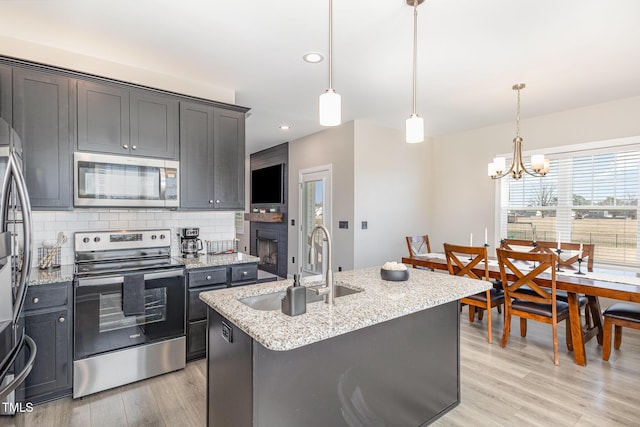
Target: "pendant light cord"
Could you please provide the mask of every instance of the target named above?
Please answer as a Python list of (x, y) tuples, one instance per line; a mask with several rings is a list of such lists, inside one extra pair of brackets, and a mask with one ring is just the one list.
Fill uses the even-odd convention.
[(414, 0), (414, 30), (413, 45), (414, 43), (413, 50), (413, 115), (416, 115), (416, 94), (417, 72), (417, 12), (418, 0)]
[(332, 22), (332, 18), (333, 12), (332, 14), (333, 6), (332, 8), (333, 1), (329, 0), (329, 62), (329, 90), (333, 90), (332, 83), (332, 26), (333, 28)]
[(520, 130), (520, 88), (518, 88), (517, 91), (517, 113), (516, 120), (517, 128), (516, 137), (519, 138), (520, 136), (519, 132)]

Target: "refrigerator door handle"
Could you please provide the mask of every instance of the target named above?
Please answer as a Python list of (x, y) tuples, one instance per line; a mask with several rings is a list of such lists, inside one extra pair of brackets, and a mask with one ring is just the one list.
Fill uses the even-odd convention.
[(21, 345), (19, 350), (14, 354), (14, 360), (20, 352), (21, 348), (25, 345), (29, 348), (30, 356), (21, 372), (17, 373), (14, 377), (4, 388), (0, 389), (0, 401), (2, 401), (18, 387), (26, 378), (31, 371), (34, 364), (37, 351), (37, 347), (34, 341), (28, 335), (24, 335), (24, 340)]
[(7, 230), (8, 213), (10, 201), (10, 190), (12, 177), (16, 184), (15, 188), (21, 207), (23, 235), (23, 257), (22, 270), (17, 290), (13, 316), (14, 323), (17, 323), (21, 313), (25, 297), (31, 270), (32, 253), (31, 249), (32, 245), (32, 217), (30, 201), (27, 190), (26, 184), (16, 152), (13, 147), (9, 154), (2, 193), (2, 200), (3, 204), (0, 213), (0, 225), (3, 231)]

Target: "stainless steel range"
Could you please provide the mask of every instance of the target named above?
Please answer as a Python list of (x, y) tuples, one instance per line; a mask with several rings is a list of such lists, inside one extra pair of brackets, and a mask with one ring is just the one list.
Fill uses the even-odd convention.
[(152, 230), (142, 230), (79, 232), (75, 234), (74, 329), (74, 362), (73, 397), (76, 398), (185, 367), (186, 342), (185, 335), (185, 281), (183, 272), (184, 264), (170, 257), (171, 229)]

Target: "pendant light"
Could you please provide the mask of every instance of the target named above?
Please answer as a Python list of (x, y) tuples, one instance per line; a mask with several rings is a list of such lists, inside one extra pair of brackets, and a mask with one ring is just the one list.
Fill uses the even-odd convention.
[(406, 121), (406, 143), (419, 143), (424, 141), (424, 120), (416, 112), (416, 97), (417, 63), (417, 6), (421, 4), (425, 0), (406, 0), (407, 5), (412, 6), (414, 11), (414, 24), (413, 47), (413, 96), (412, 113)]
[(512, 89), (517, 91), (517, 105), (516, 128), (516, 136), (513, 140), (513, 157), (512, 164), (509, 169), (505, 171), (506, 165), (506, 159), (503, 157), (495, 157), (493, 161), (488, 164), (488, 176), (495, 180), (510, 175), (517, 180), (521, 178), (526, 173), (535, 177), (541, 177), (546, 175), (549, 171), (549, 160), (545, 158), (542, 154), (531, 155), (531, 167), (532, 171), (527, 170), (524, 164), (522, 153), (522, 144), (523, 140), (520, 136), (520, 91), (526, 87), (524, 83), (512, 85)]
[(333, 10), (332, 5), (333, 1), (329, 0), (329, 57), (328, 61), (329, 65), (329, 87), (319, 98), (319, 121), (321, 126), (336, 126), (341, 124), (341, 96), (332, 88), (332, 20)]

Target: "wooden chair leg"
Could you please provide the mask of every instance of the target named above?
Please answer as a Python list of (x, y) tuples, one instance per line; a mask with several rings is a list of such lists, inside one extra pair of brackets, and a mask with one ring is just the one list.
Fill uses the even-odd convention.
[(618, 325), (615, 325), (614, 340), (614, 349), (619, 350), (621, 345), (622, 335), (622, 326)]
[(567, 348), (569, 351), (573, 351), (572, 335), (570, 318), (567, 317), (566, 322), (566, 340)]
[(478, 320), (483, 320), (484, 310), (481, 308), (477, 308)]
[(527, 319), (521, 317), (520, 320), (520, 329), (521, 337), (526, 337), (527, 329)]
[(498, 313), (502, 313), (502, 305), (497, 305), (497, 309)]
[(553, 339), (554, 360), (554, 365), (558, 366), (559, 364), (559, 356), (558, 345), (557, 326), (557, 322), (554, 321), (553, 323), (552, 321)]
[(469, 322), (473, 323), (475, 320), (475, 313), (476, 309), (475, 306), (471, 305), (469, 305)]
[(487, 304), (487, 314), (488, 334), (488, 342), (492, 344), (492, 317), (490, 301), (489, 295), (489, 291), (487, 291), (487, 297), (488, 295)]
[(604, 318), (603, 333), (602, 356), (603, 361), (608, 361), (610, 357), (611, 349), (611, 326), (612, 326), (610, 318), (606, 317)]
[(511, 319), (511, 315), (507, 309), (505, 307), (505, 319), (503, 331), (503, 334), (501, 342), (501, 347), (506, 347), (506, 346), (510, 332)]

